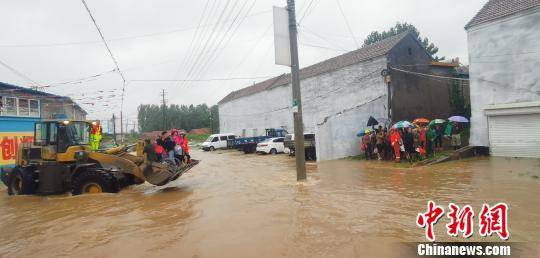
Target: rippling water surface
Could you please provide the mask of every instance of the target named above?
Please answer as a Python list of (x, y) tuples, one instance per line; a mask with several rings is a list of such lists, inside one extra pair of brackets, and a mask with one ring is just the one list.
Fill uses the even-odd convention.
[[(359, 256), (371, 257), (382, 256), (396, 257), (409, 242), (424, 241), (422, 229), (415, 227), (415, 216), (424, 209), (427, 201), (432, 200), (445, 207), (450, 201), (459, 204), (470, 204), (478, 211), (482, 203), (506, 202), (509, 206), (510, 241), (525, 242), (524, 248), (529, 254), (537, 255), (540, 244), (540, 161), (528, 159), (483, 158), (447, 163), (432, 167), (402, 168), (389, 163), (342, 160), (308, 164), (308, 182), (295, 183), (294, 159), (284, 155), (271, 156), (247, 155), (233, 151), (218, 151), (210, 153), (196, 152), (194, 157), (204, 160), (180, 179), (164, 187), (157, 187), (145, 184), (128, 188), (117, 194), (105, 194), (78, 196), (7, 196), (5, 187), (0, 187), (0, 256), (34, 257), (55, 256), (143, 256), (224, 257), (287, 256), (291, 257), (320, 256), (328, 257)], [(437, 241), (463, 241), (446, 236), (444, 222), (436, 225)], [(479, 238), (476, 234), (473, 240), (497, 240)]]

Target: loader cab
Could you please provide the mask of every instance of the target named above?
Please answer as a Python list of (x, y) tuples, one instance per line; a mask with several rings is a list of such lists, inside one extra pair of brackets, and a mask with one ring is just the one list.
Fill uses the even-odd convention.
[(34, 129), (34, 147), (29, 151), (28, 158), (33, 159), (39, 158), (45, 160), (57, 160), (60, 156), (68, 151), (69, 147), (76, 146), (88, 146), (90, 143), (90, 138), (91, 124), (84, 121), (67, 121), (45, 121), (36, 123)]

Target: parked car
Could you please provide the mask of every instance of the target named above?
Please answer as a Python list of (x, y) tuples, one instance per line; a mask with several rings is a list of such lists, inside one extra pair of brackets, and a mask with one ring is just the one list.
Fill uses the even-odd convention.
[[(305, 133), (304, 136), (304, 142), (305, 156), (306, 160), (316, 160), (316, 153), (315, 134), (311, 133)], [(288, 149), (289, 150), (288, 152), (291, 156), (295, 155), (295, 151), (294, 134), (286, 134), (284, 140), (284, 147)]]
[(284, 144), (284, 137), (276, 137), (274, 138), (270, 138), (263, 141), (257, 144), (256, 151), (258, 153), (272, 154), (283, 153), (285, 149)]
[(235, 135), (231, 133), (226, 133), (228, 134), (216, 134), (210, 135), (207, 139), (202, 145), (202, 149), (205, 151), (213, 151), (217, 149), (228, 148), (229, 146), (228, 142), (234, 141), (236, 137)]
[(241, 138), (237, 138), (234, 142), (234, 148), (247, 154), (256, 152), (257, 144), (267, 139), (277, 137), (284, 137), (287, 132), (283, 129), (279, 128), (278, 129), (270, 128), (271, 129), (266, 129), (266, 135), (264, 136), (246, 137)]

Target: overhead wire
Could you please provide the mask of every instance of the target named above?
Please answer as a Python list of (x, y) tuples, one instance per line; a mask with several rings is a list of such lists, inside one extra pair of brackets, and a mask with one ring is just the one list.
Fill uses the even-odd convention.
[[(188, 47), (188, 50), (191, 50), (193, 47), (195, 42), (198, 37), (200, 28), (203, 21), (205, 17), (206, 11), (208, 10), (208, 6), (211, 0), (207, 0), (197, 25), (196, 28), (194, 35)], [(173, 77), (174, 78), (176, 77), (183, 67), (187, 66), (187, 64), (191, 57), (192, 51), (189, 51), (184, 59), (184, 61), (178, 68)], [(216, 2), (214, 0), (214, 6)]]
[[(227, 12), (226, 12), (231, 2), (231, 0), (227, 0), (217, 19), (217, 21), (216, 26), (213, 27), (199, 54), (196, 57), (187, 74), (186, 78), (191, 78), (196, 71), (199, 66), (201, 61), (204, 56), (204, 52), (206, 51), (210, 43), (210, 49), (212, 49), (212, 46), (219, 35), (219, 29), (218, 29), (222, 19)], [(235, 0), (235, 3), (233, 7), (234, 8), (238, 2), (238, 0)], [(218, 33), (217, 37), (214, 36), (217, 31)]]
[(119, 66), (117, 60), (113, 54), (101, 30), (92, 14), (92, 13), (87, 4), (85, 0), (81, 0), (87, 12), (91, 19), (101, 38), (110, 56), (116, 67), (117, 72), (119, 73), (123, 81), (122, 90), (121, 106), (120, 109), (122, 115), (125, 92), (125, 89), (127, 85), (126, 79), (122, 71)]
[(340, 0), (336, 0), (337, 5), (340, 12), (345, 22), (349, 32), (354, 40), (355, 44), (357, 48), (360, 48), (360, 45), (358, 43), (349, 23), (347, 19), (340, 3)]
[(41, 85), (26, 75), (16, 69), (12, 67), (6, 63), (0, 60), (0, 65), (4, 66), (4, 67), (20, 77), (25, 80), (33, 84), (33, 85), (30, 86), (38, 87)]
[[(57, 47), (72, 46), (93, 44), (97, 44), (103, 42), (100, 40), (90, 40), (88, 41), (74, 41), (68, 42), (46, 43), (20, 44), (0, 44), (0, 48), (30, 48), (53, 47)], [(197, 28), (197, 26), (192, 26), (188, 27), (178, 28), (166, 31), (149, 33), (119, 37), (113, 38), (109, 38), (108, 42), (122, 41), (127, 40), (152, 37), (166, 35), (181, 32), (193, 30)], [(250, 17), (268, 13), (272, 11), (270, 10), (263, 11), (251, 14)], [(205, 27), (209, 27), (215, 24), (208, 23), (200, 25), (201, 28)]]
[[(196, 64), (199, 60), (201, 55), (205, 51), (210, 39), (213, 35), (213, 33), (220, 22), (225, 9), (223, 9), (220, 15), (216, 15), (219, 17), (212, 27), (207, 30), (203, 30), (199, 39), (198, 38), (199, 43), (193, 45), (196, 47), (190, 51), (190, 58), (188, 59), (184, 69), (186, 70), (186, 77), (190, 76), (193, 70), (193, 65), (190, 65), (191, 63)], [(214, 16), (214, 10), (218, 13), (219, 5), (217, 0), (215, 0), (210, 10), (208, 17), (209, 22)], [(231, 2), (228, 0), (227, 5)]]
[[(202, 72), (195, 78), (199, 78), (205, 74), (205, 71), (209, 70), (210, 68), (220, 56), (228, 46), (231, 41), (240, 27), (246, 19), (247, 15), (244, 15), (244, 18), (239, 21), (233, 31), (229, 35), (227, 39), (227, 35), (234, 25), (235, 21), (238, 18), (249, 1), (250, 0), (246, 0), (237, 14), (235, 18), (227, 30), (224, 34), (224, 36), (218, 44), (214, 53), (208, 58), (208, 62), (202, 66)], [(246, 14), (249, 14), (255, 5), (256, 1), (252, 1), (252, 4), (248, 8)], [(222, 44), (224, 39), (226, 41)]]
[(130, 80), (130, 82), (198, 82), (219, 81), (240, 80), (241, 80), (264, 79), (272, 76), (258, 76), (256, 77), (238, 77), (220, 78), (200, 79), (138, 79)]
[[(201, 53), (202, 57), (201, 61), (193, 74), (193, 78), (198, 78), (199, 74), (204, 72), (206, 65), (210, 62), (212, 57), (219, 49), (224, 39), (226, 38), (227, 34), (233, 26), (245, 5), (247, 2), (246, 0), (241, 8), (242, 8), (235, 16), (234, 13), (235, 8), (239, 2), (239, 0), (235, 0), (233, 5), (227, 15), (227, 17), (234, 17), (231, 23), (225, 23), (217, 30), (219, 31), (217, 35), (214, 39), (210, 46), (209, 50), (205, 53)], [(223, 33), (224, 28), (227, 27), (227, 30)]]
[[(314, 2), (314, 0), (311, 0), (307, 6), (308, 7), (304, 10), (303, 14), (298, 21), (298, 24), (302, 24), (303, 20), (307, 17), (308, 13), (310, 13), (312, 5)], [(313, 9), (318, 2), (318, 0), (317, 0), (316, 4), (313, 7)]]

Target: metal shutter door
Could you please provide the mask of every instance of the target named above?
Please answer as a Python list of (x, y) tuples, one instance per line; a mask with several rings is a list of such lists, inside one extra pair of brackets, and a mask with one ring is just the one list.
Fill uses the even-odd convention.
[(526, 115), (510, 115), (490, 116), (488, 117), (489, 129), (489, 134), (491, 154), (494, 156), (521, 157), (540, 158), (540, 114), (528, 114)]

